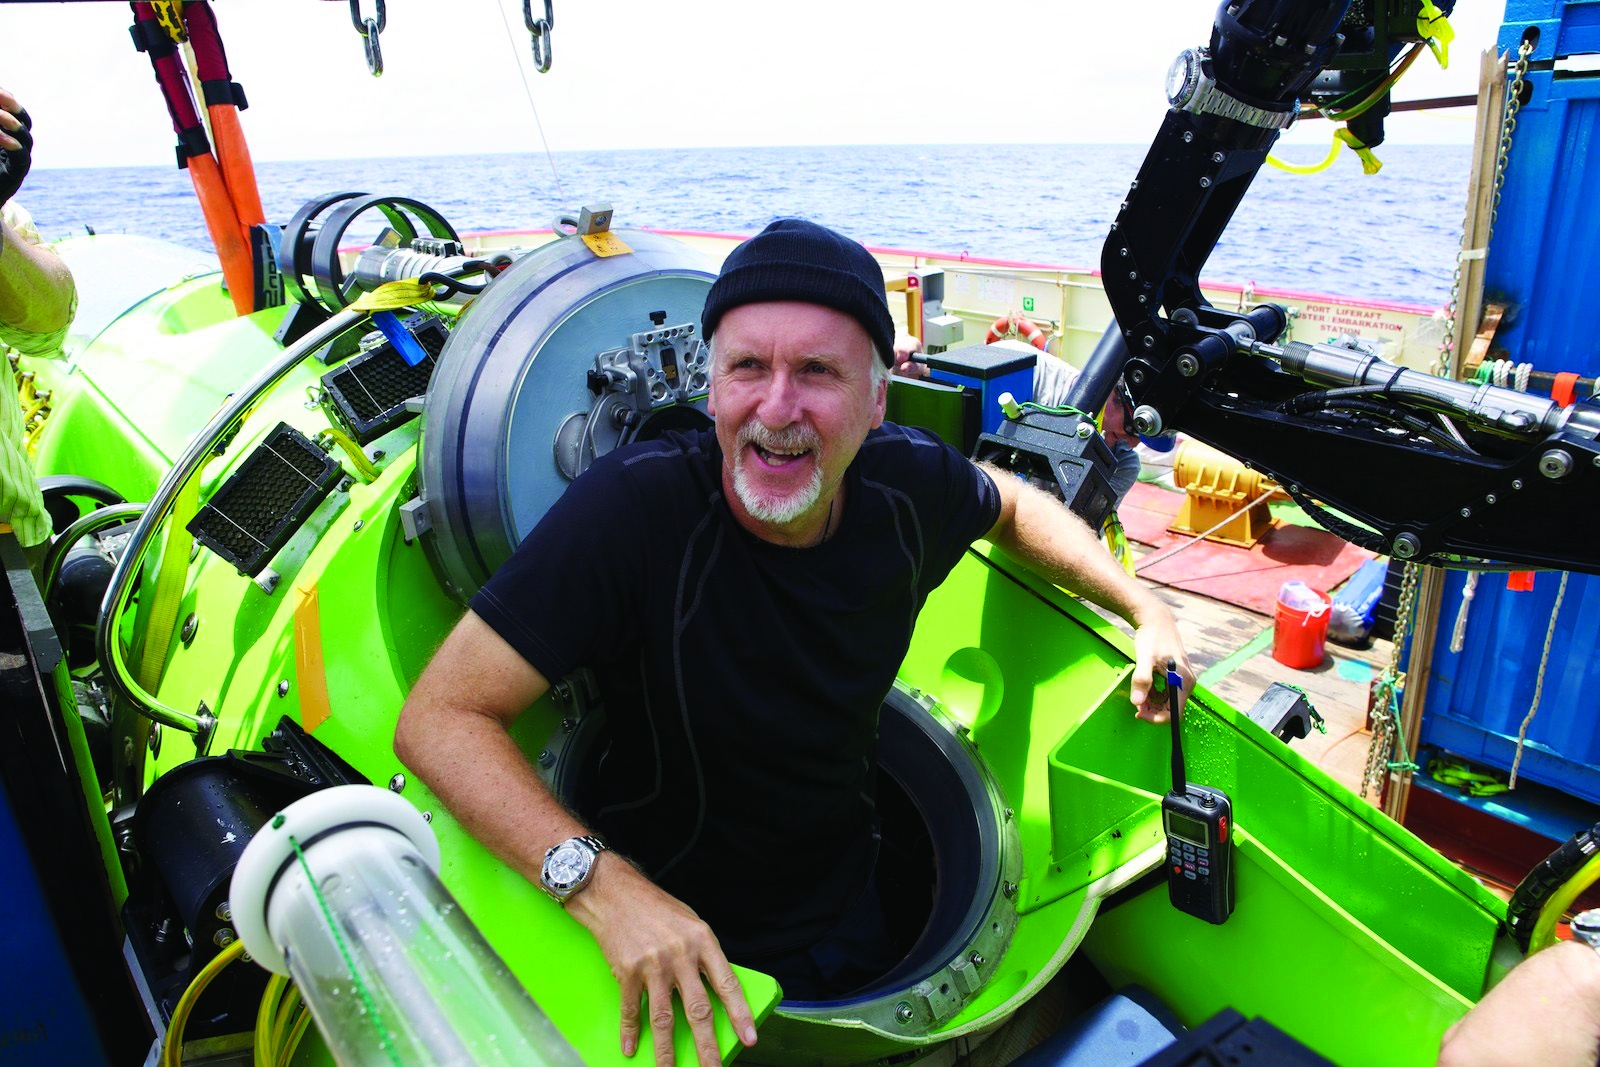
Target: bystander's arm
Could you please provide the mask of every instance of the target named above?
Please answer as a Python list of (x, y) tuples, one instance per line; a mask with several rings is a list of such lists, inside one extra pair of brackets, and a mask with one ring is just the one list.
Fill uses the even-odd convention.
[(69, 324), (73, 308), (74, 284), (72, 276), (64, 262), (50, 249), (27, 240), (7, 221), (0, 219), (0, 324), (32, 334), (52, 334)]
[[(539, 884), (545, 850), (561, 841), (591, 832), (551, 794), (506, 731), (518, 716), (549, 689), (548, 681), (478, 616), (469, 611), (437, 652), (409, 696), (396, 727), (395, 754), (426, 783), (471, 834), (535, 884)], [(754, 1022), (741, 987), (710, 928), (683, 903), (661, 890), (614, 852), (599, 855), (590, 883), (568, 900), (568, 911), (593, 934), (621, 987), (621, 1048), (629, 1057), (637, 1050), (641, 1028), (641, 1002), (647, 1002), (657, 1065), (673, 1064), (674, 989), (682, 999), (702, 1067), (722, 1063), (713, 1028), (713, 1009), (702, 976), (710, 983), (745, 1046), (755, 1044)]]
[(1511, 970), (1464, 1018), (1444, 1034), (1438, 1062), (1441, 1067), (1594, 1067), (1600, 1047), (1600, 952), (1579, 942), (1562, 942), (1540, 951)]
[(1188, 690), (1195, 679), (1170, 609), (1153, 593), (1129, 575), (1102, 545), (1092, 529), (1057, 500), (1007, 472), (987, 467), (983, 468), (999, 489), (1002, 513), (986, 537), (1051, 581), (1118, 615), (1135, 627), (1135, 667), (1129, 695), (1141, 718), (1154, 722), (1167, 721), (1167, 699), (1163, 692), (1152, 691), (1153, 671), (1164, 670), (1168, 659), (1175, 662)]

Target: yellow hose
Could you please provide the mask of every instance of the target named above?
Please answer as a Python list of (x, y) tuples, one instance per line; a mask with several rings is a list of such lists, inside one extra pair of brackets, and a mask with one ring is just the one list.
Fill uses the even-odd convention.
[(358, 444), (346, 434), (337, 429), (331, 427), (322, 431), (322, 435), (326, 435), (343, 450), (350, 459), (364, 483), (369, 484), (377, 478), (379, 472)]
[(300, 1041), (311, 1020), (310, 1011), (302, 1005), (284, 1044), (277, 1063), (274, 1067), (288, 1067), (298, 1047)]
[(272, 1025), (289, 979), (274, 973), (267, 984), (259, 1006), (254, 1034), (254, 1067), (269, 1067), (276, 1062), (275, 1050), (271, 1047)]
[(199, 972), (180, 998), (171, 1015), (161, 1054), (161, 1067), (179, 1067), (181, 1059), (182, 1036), (188, 1017), (199, 997), (220, 971), (243, 954), (246, 949), (242, 940), (234, 940), (220, 952)]
[(1542, 908), (1530, 938), (1528, 955), (1532, 955), (1555, 942), (1555, 926), (1578, 896), (1600, 878), (1600, 853), (1586, 862), (1582, 868), (1555, 891)]

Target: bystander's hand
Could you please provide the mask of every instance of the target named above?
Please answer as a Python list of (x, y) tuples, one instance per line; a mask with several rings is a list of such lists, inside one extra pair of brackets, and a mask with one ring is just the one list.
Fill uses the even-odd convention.
[(914, 361), (912, 357), (916, 353), (921, 351), (922, 344), (920, 339), (905, 332), (896, 332), (893, 351), (893, 373), (905, 377), (922, 379), (928, 377), (928, 369), (926, 364)]
[(0, 205), (4, 205), (19, 189), (31, 165), (32, 139), (26, 114), (14, 95), (0, 87)]
[(1174, 662), (1183, 683), (1185, 698), (1192, 693), (1196, 677), (1183, 646), (1174, 617), (1168, 608), (1151, 594), (1135, 621), (1135, 667), (1130, 686), (1130, 701), (1135, 706), (1137, 718), (1154, 723), (1166, 723), (1170, 718), (1171, 695), (1165, 684), (1157, 685), (1155, 680), (1158, 675), (1164, 680), (1167, 662)]
[(636, 1054), (641, 1034), (641, 1005), (648, 1014), (657, 1067), (673, 1065), (674, 991), (678, 994), (693, 1035), (700, 1067), (715, 1067), (722, 1062), (713, 1025), (712, 993), (722, 1003), (737, 1035), (746, 1047), (755, 1045), (757, 1037), (753, 1017), (738, 979), (727, 960), (713, 931), (686, 905), (659, 888), (614, 853), (601, 853), (591, 883), (569, 900), (567, 910), (595, 936), (621, 990), (620, 1042), (625, 1056)]

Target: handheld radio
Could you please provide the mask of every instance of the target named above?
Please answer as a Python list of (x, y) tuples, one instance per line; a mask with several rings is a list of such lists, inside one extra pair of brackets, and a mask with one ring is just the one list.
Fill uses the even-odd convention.
[(1163, 824), (1168, 847), (1167, 868), (1170, 901), (1175, 908), (1214, 924), (1223, 924), (1234, 909), (1233, 822), (1230, 799), (1221, 791), (1187, 781), (1182, 749), (1180, 717), (1182, 682), (1174, 661), (1167, 661), (1167, 681), (1172, 740), (1173, 789), (1162, 798)]

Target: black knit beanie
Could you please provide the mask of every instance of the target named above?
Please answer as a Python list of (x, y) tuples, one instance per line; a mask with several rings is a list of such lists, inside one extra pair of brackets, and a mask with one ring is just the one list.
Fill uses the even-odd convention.
[(887, 304), (882, 271), (872, 255), (858, 242), (809, 221), (791, 218), (775, 221), (757, 235), (741, 243), (725, 260), (720, 274), (708, 293), (701, 320), (704, 337), (711, 339), (723, 314), (736, 307), (757, 302), (794, 301), (822, 305), (853, 317), (864, 327), (884, 362), (892, 367), (894, 328)]

